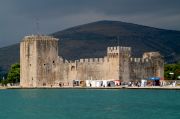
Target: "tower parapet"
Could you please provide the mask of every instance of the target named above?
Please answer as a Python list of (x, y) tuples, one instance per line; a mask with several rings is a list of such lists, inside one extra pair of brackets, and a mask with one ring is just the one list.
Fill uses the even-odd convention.
[(51, 40), (55, 40), (58, 41), (58, 39), (51, 36), (39, 35), (31, 35), (29, 36), (25, 36), (23, 40), (21, 41), (34, 40), (32, 41), (41, 40), (49, 40), (47, 41)]
[(127, 54), (131, 55), (131, 47), (127, 47), (117, 46), (115, 47), (108, 47), (107, 50), (107, 55), (109, 58), (112, 57), (116, 57), (120, 55), (121, 54), (122, 55), (123, 54)]
[(120, 46), (116, 46), (114, 47), (107, 47), (107, 53), (119, 53), (120, 51), (123, 52), (127, 52), (131, 51), (131, 47), (124, 47)]
[(143, 58), (146, 59), (158, 58), (162, 57), (159, 52), (146, 52), (143, 54)]

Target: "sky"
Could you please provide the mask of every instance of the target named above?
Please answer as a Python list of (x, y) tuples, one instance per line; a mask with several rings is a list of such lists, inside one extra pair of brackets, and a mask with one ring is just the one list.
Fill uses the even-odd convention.
[(0, 0), (0, 47), (2, 47), (16, 43), (19, 43), (24, 36), (38, 33), (43, 34), (49, 34), (55, 32), (78, 25), (84, 24), (101, 20), (113, 20), (126, 22), (161, 28), (175, 30), (180, 30), (180, 0)]

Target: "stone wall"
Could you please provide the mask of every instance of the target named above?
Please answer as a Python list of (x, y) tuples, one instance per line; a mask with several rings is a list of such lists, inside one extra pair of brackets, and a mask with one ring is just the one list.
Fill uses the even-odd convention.
[(20, 82), (21, 86), (26, 87), (30, 87), (53, 86), (73, 86), (73, 80), (85, 81), (86, 80), (120, 80), (126, 82), (133, 80), (138, 80), (154, 76), (159, 77), (163, 77), (163, 59), (159, 53), (155, 52), (144, 53), (143, 58), (131, 58), (131, 47), (107, 47), (107, 55), (102, 58), (97, 58), (81, 59), (73, 61), (68, 61), (59, 56), (58, 55), (58, 39), (53, 38), (49, 36), (26, 36), (22, 41), (20, 45), (20, 54), (21, 74), (21, 78)]

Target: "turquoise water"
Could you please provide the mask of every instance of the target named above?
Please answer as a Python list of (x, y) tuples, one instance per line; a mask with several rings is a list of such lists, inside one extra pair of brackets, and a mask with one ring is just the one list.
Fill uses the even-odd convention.
[(0, 90), (0, 119), (180, 119), (180, 90), (124, 90), (111, 90), (77, 89), (19, 89), (15, 90)]

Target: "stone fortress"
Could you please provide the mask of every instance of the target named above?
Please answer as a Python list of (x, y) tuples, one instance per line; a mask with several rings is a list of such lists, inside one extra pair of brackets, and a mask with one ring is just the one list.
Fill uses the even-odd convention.
[(121, 46), (113, 47), (107, 47), (107, 55), (102, 58), (97, 58), (81, 59), (73, 61), (69, 61), (58, 56), (58, 39), (49, 36), (35, 35), (37, 36), (31, 35), (33, 36), (26, 36), (20, 44), (20, 63), (21, 67), (20, 74), (20, 85), (23, 87), (32, 87), (55, 86), (73, 86), (74, 81), (84, 82), (87, 80), (105, 80), (109, 81), (118, 80), (125, 82), (138, 80), (145, 79), (151, 77), (158, 77), (163, 78), (164, 74), (164, 61), (161, 55), (157, 52), (148, 52), (143, 54), (142, 58), (135, 58), (131, 57), (131, 47), (119, 47)]

